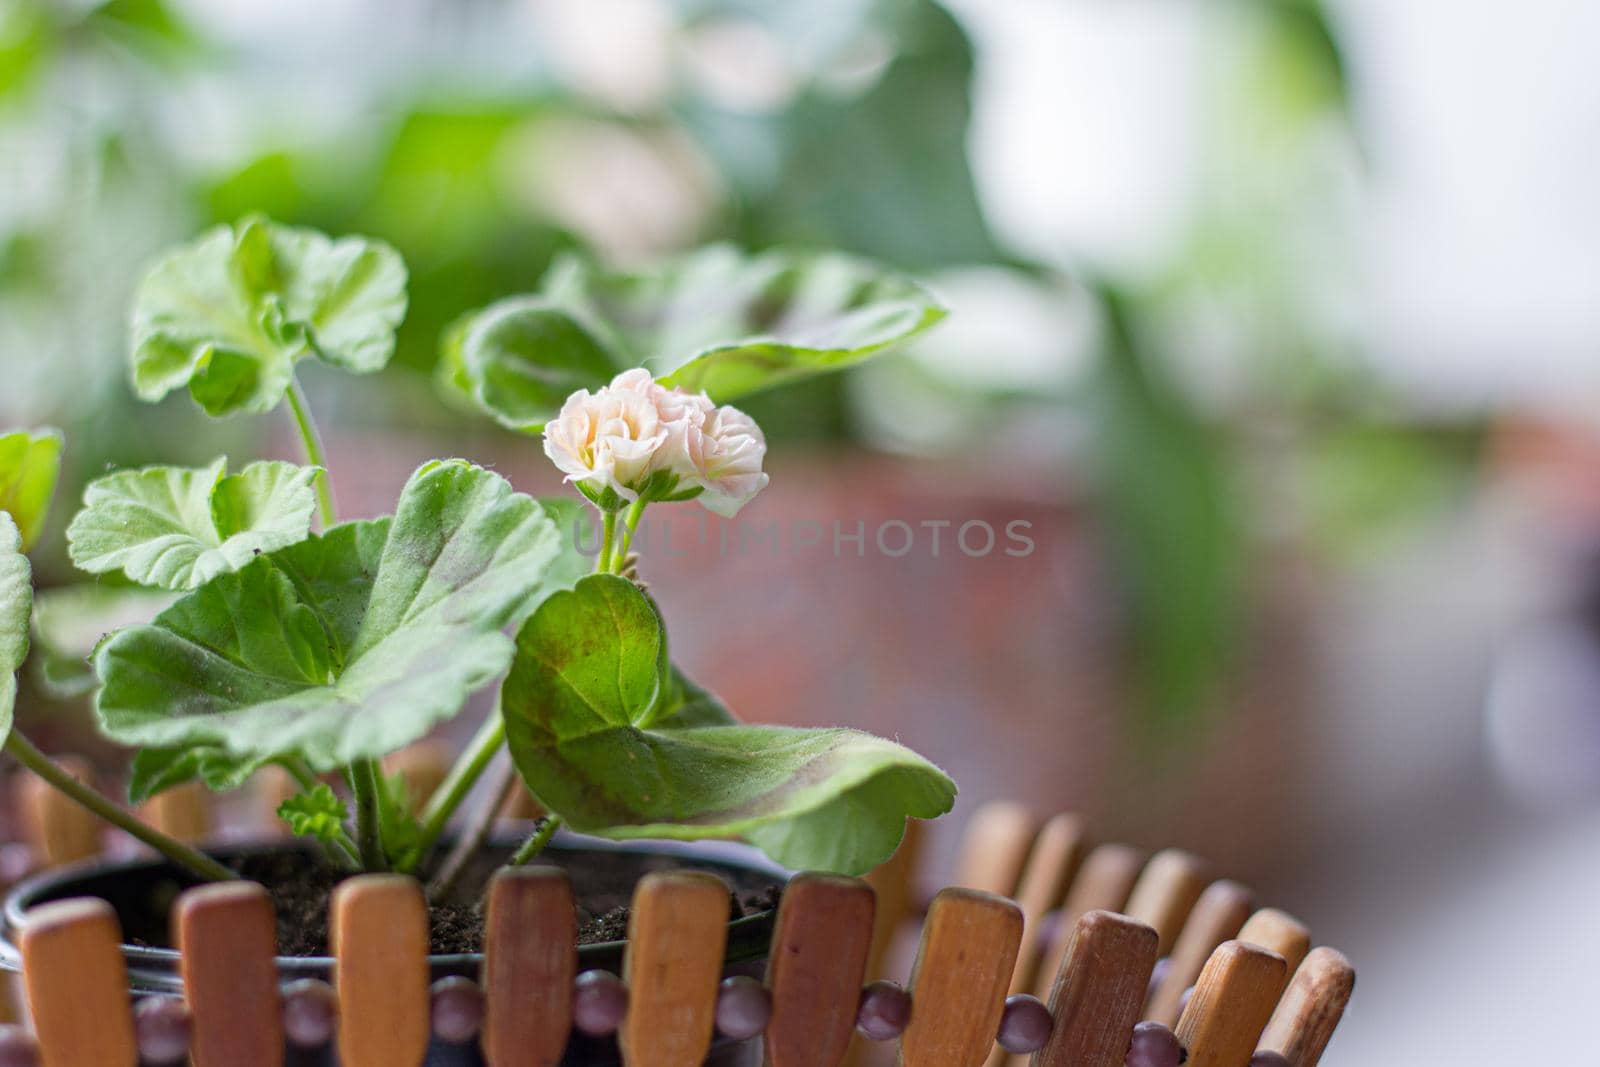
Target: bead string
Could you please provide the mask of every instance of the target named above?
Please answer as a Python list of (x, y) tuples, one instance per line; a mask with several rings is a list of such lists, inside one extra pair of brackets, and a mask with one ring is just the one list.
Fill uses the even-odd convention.
[[(140, 1001), (134, 1013), (141, 1062), (154, 1067), (187, 1063), (191, 1036), (190, 1010), (180, 996), (153, 996)], [(320, 980), (302, 979), (283, 987), (284, 1034), (289, 1044), (308, 1049), (324, 1048), (334, 1040), (338, 1014), (335, 988)], [(575, 977), (573, 1004), (573, 1027), (588, 1036), (605, 1039), (616, 1032), (627, 1014), (629, 990), (619, 977), (603, 970), (589, 970)], [(476, 1041), (484, 1019), (484, 994), (477, 983), (464, 977), (449, 977), (434, 983), (431, 993), (431, 1029), (436, 1038), (452, 1045)], [(770, 993), (756, 978), (733, 976), (720, 984), (715, 1012), (717, 1032), (733, 1041), (754, 1038), (766, 1029), (772, 1010)], [(902, 1036), (913, 1016), (912, 995), (893, 982), (874, 981), (862, 989), (855, 1026), (863, 1037), (880, 1043)], [(1035, 997), (1022, 994), (1007, 997), (995, 1039), (1008, 1052), (1028, 1055), (1048, 1043), (1055, 1022), (1048, 1008)], [(1156, 1022), (1142, 1022), (1133, 1030), (1126, 1067), (1179, 1067), (1188, 1057), (1169, 1028)], [(0, 1067), (38, 1067), (42, 1059), (33, 1037), (18, 1026), (0, 1026)], [(1278, 1052), (1261, 1051), (1254, 1054), (1249, 1067), (1288, 1067), (1288, 1061)]]

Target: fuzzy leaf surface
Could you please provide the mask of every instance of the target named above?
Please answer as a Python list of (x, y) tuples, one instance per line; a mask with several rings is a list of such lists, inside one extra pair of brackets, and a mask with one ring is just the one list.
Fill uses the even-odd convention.
[(195, 589), (221, 574), (239, 570), (259, 555), (303, 541), (310, 533), (318, 468), (273, 461), (255, 462), (234, 475), (227, 474), (225, 457), (204, 468), (155, 467), (118, 472), (92, 482), (85, 491), (85, 505), (67, 529), (70, 557), (80, 569), (97, 574), (120, 570), (134, 583), (181, 592)]
[(409, 480), (392, 519), (348, 523), (257, 560), (186, 595), (149, 624), (122, 630), (99, 647), (94, 664), (103, 684), (95, 703), (104, 732), (125, 745), (216, 748), (234, 757), (261, 760), (299, 756), (316, 772), (392, 752), (461, 710), (469, 696), (506, 670), (513, 648), (502, 629), (523, 619), (570, 569), (560, 558), (570, 545), (548, 510), (487, 470), (457, 460), (426, 463)]

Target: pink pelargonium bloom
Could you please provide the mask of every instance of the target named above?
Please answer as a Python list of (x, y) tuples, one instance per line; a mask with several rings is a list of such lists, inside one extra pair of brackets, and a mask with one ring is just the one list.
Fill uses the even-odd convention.
[(545, 425), (544, 450), (552, 462), (565, 473), (569, 482), (580, 483), (594, 491), (613, 490), (625, 499), (633, 500), (654, 468), (653, 463), (670, 434), (647, 387), (642, 389), (628, 376), (642, 374), (648, 383), (648, 372), (637, 371), (618, 376), (611, 384), (596, 391), (580, 390), (568, 397), (556, 419)]
[(610, 384), (593, 393), (583, 389), (569, 396), (558, 417), (545, 427), (545, 452), (570, 480), (596, 491), (612, 488), (624, 499), (635, 500), (646, 487), (662, 495), (700, 488), (698, 498), (709, 510), (729, 518), (768, 484), (768, 477), (762, 470), (766, 449), (765, 436), (752, 418), (733, 407), (714, 405), (705, 394), (661, 387), (643, 367), (619, 373)]
[(700, 432), (691, 435), (687, 452), (692, 468), (682, 476), (686, 482), (702, 487), (703, 491), (697, 499), (709, 510), (724, 517), (732, 517), (767, 485), (770, 479), (762, 469), (767, 447), (763, 432), (748, 414), (725, 404), (716, 408)]

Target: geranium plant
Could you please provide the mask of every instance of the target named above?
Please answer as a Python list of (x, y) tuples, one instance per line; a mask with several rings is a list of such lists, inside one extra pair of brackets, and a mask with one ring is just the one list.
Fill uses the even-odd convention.
[[(453, 391), (513, 429), (543, 435), (543, 449), (577, 491), (569, 500), (535, 501), (493, 472), (456, 458), (427, 462), (409, 478), (389, 517), (339, 522), (327, 460), (296, 367), (304, 359), (363, 374), (385, 366), (406, 307), (404, 264), (387, 245), (251, 220), (214, 230), (158, 261), (139, 287), (132, 322), (132, 383), (147, 401), (184, 389), (213, 417), (288, 408), (306, 461), (118, 471), (92, 483), (68, 529), (69, 555), (79, 567), (144, 591), (120, 612), (159, 609), (151, 618), (112, 628), (75, 672), (57, 647), (45, 665), (59, 684), (92, 687), (98, 724), (109, 738), (132, 747), (131, 800), (194, 780), (228, 790), (269, 764), (287, 768), (303, 788), (279, 813), (347, 869), (417, 871), (430, 864), (445, 828), (502, 747), (548, 815), (515, 858), (534, 857), (559, 825), (611, 838), (745, 838), (786, 865), (860, 873), (893, 853), (908, 817), (933, 818), (951, 807), (955, 787), (942, 772), (903, 746), (851, 730), (747, 726), (672, 663), (661, 612), (636, 580), (632, 540), (646, 507), (697, 504), (730, 516), (766, 485), (764, 437), (754, 421), (725, 401), (742, 393), (850, 364), (928, 327), (943, 311), (915, 284), (848, 257), (707, 250), (643, 273), (609, 273), (575, 262), (557, 268), (540, 293), (506, 300), (461, 320), (444, 341), (443, 377)], [(23, 548), (49, 497), (60, 438), (24, 435), (0, 440), (0, 666), (5, 678), (0, 724), (8, 730), (32, 600)], [(497, 705), (444, 783), (414, 817), (401, 781), (381, 773), (381, 758), (418, 739), (499, 681)], [(227, 875), (215, 862), (144, 828), (143, 838), (205, 878)], [(75, 589), (38, 611), (36, 634), (98, 597)], [(580, 555), (573, 532), (586, 507), (599, 513), (599, 557)], [(16, 734), (6, 748), (54, 781), (65, 777)], [(101, 799), (98, 810), (133, 830), (133, 820)]]

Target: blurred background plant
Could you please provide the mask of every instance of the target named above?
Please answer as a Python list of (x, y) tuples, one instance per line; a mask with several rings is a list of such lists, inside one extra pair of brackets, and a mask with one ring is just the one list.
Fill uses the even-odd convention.
[[(1600, 795), (1599, 737), (1590, 643), (1568, 640), (1594, 605), (1571, 594), (1600, 529), (1591, 398), (1600, 280), (1592, 189), (1594, 79), (1580, 47), (1600, 23), (1578, 0), (1474, 6), (1319, 0), (1006, 0), (338, 0), (0, 0), (0, 420), (62, 425), (70, 442), (64, 499), (105, 466), (276, 448), (267, 422), (209, 422), (182, 399), (144, 410), (125, 388), (124, 311), (141, 266), (156, 248), (249, 212), (393, 242), (411, 269), (411, 307), (390, 374), (315, 383), (336, 450), (365, 451), (380, 482), (432, 447), (503, 460), (523, 483), (546, 477), (529, 447), (442, 402), (432, 377), (441, 332), (461, 313), (534, 286), (555, 254), (574, 249), (625, 266), (706, 241), (838, 246), (924, 277), (955, 313), (908, 351), (746, 405), (769, 431), (779, 474), (764, 517), (1030, 517), (1044, 549), (1024, 574), (938, 560), (800, 560), (733, 568), (755, 604), (777, 599), (779, 632), (756, 628), (740, 647), (756, 665), (717, 683), (754, 715), (940, 734), (906, 738), (952, 766), (967, 804), (1016, 788), (1094, 811), (1113, 831), (1187, 841), (1268, 889), (1327, 885), (1332, 844), (1382, 888), (1395, 860), (1472, 819), (1515, 820), (1483, 799), (1508, 780), (1521, 794), (1555, 752), (1571, 752), (1568, 794)], [(1330, 891), (1320, 916), (1355, 955), (1364, 947), (1355, 908)], [(687, 613), (686, 656), (723, 659)], [(72, 578), (49, 537), (39, 563), (47, 582)], [(711, 563), (692, 556), (668, 582), (704, 579)], [(1550, 691), (1563, 709), (1525, 725)]]
[[(238, 432), (173, 403), (152, 416), (131, 405), (124, 383), (123, 323), (130, 286), (152, 251), (203, 226), (260, 211), (285, 221), (385, 238), (406, 257), (413, 296), (396, 363), (410, 372), (343, 389), (335, 403), (340, 426), (450, 425), (427, 381), (444, 327), (463, 312), (533, 285), (557, 251), (579, 248), (623, 264), (720, 237), (754, 248), (787, 243), (843, 247), (929, 277), (963, 313), (941, 337), (846, 381), (831, 378), (753, 408), (776, 440), (851, 441), (917, 455), (1042, 448), (1093, 495), (1123, 573), (1145, 711), (1160, 725), (1192, 720), (1214, 701), (1240, 613), (1242, 540), (1251, 528), (1299, 515), (1324, 548), (1346, 549), (1445, 489), (1472, 436), (1419, 431), (1384, 413), (1384, 392), (1350, 363), (1352, 266), (1342, 224), (1359, 164), (1340, 49), (1315, 3), (1231, 3), (1211, 27), (1220, 61), (1204, 81), (1201, 173), (1187, 230), (1166, 256), (1134, 265), (1053, 240), (1042, 224), (1023, 242), (1001, 241), (988, 224), (969, 161), (974, 45), (954, 14), (930, 0), (838, 0), (807, 6), (740, 0), (389, 4), (377, 27), (370, 5), (5, 2), (0, 19), (0, 132), (8, 194), (0, 211), (0, 349), (11, 355), (5, 419), (59, 422), (71, 432), (71, 485), (106, 464), (200, 457)], [(1237, 434), (1274, 434), (1281, 451), (1267, 484), (1291, 494), (1247, 514)], [(874, 395), (898, 397), (883, 424)]]

